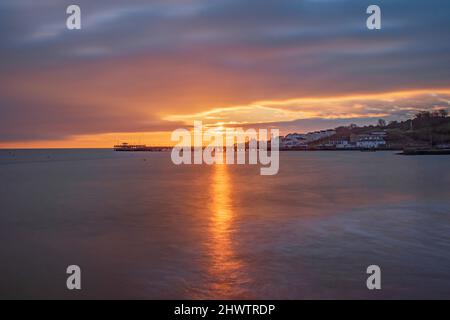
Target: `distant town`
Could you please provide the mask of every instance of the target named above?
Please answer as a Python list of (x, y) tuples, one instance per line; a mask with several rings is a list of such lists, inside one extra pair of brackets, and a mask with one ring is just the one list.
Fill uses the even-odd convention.
[(312, 132), (304, 134), (292, 133), (280, 138), (280, 150), (306, 150), (310, 149), (329, 150), (336, 149), (340, 150), (371, 149), (385, 149), (389, 148), (387, 141), (388, 133), (383, 127), (378, 127), (366, 128), (363, 133), (357, 131), (358, 127), (352, 124), (351, 126)]
[[(450, 118), (446, 109), (441, 109), (433, 111), (422, 111), (417, 113), (414, 118), (404, 121), (392, 121), (388, 123), (384, 119), (379, 119), (377, 124), (366, 126), (359, 126), (352, 124), (331, 129), (324, 130), (305, 133), (290, 133), (284, 136), (279, 136), (280, 146), (280, 150), (285, 151), (343, 150), (366, 150), (370, 151), (383, 150), (412, 150), (417, 153), (423, 150), (450, 150)], [(170, 147), (151, 147), (144, 145), (131, 145), (124, 143), (113, 147), (115, 151), (167, 151), (171, 149)]]
[(334, 129), (323, 130), (304, 134), (292, 133), (280, 138), (280, 150), (400, 150), (411, 149), (415, 150), (430, 149), (450, 149), (450, 118), (446, 109), (441, 109), (434, 111), (422, 111), (416, 114), (414, 118), (402, 122), (394, 121), (387, 123), (384, 119), (379, 119), (377, 124), (373, 125), (360, 127), (354, 124), (338, 127)]

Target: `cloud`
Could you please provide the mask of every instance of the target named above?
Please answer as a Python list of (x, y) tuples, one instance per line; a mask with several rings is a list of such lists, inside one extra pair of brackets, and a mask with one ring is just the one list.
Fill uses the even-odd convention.
[(412, 117), (420, 110), (430, 110), (449, 107), (450, 90), (433, 90), (429, 91), (413, 91), (373, 94), (318, 98), (297, 98), (285, 100), (259, 101), (246, 105), (214, 109), (203, 112), (183, 115), (169, 115), (164, 120), (183, 122), (187, 124), (200, 120), (205, 124), (212, 126), (216, 125), (249, 126), (270, 125), (274, 126), (287, 124), (292, 127), (292, 123), (301, 123), (320, 124), (319, 119), (326, 120), (321, 123), (341, 123), (351, 121), (361, 124), (366, 124), (368, 120), (383, 118), (391, 120), (396, 119), (406, 119)]
[(178, 122), (169, 122), (157, 119), (152, 119), (136, 111), (127, 113), (120, 109), (112, 109), (97, 108), (93, 105), (81, 105), (71, 102), (50, 103), (46, 102), (32, 102), (25, 99), (0, 97), (0, 118), (2, 122), (0, 129), (0, 142), (19, 141), (62, 140), (72, 136), (85, 135), (96, 135), (108, 133), (127, 132), (125, 133), (170, 131), (184, 125)]
[[(82, 31), (65, 30), (66, 8), (71, 1), (4, 0), (0, 4), (0, 83), (1, 87), (0, 128), (3, 141), (65, 137), (74, 135), (163, 130), (172, 128), (169, 120), (205, 115), (212, 121), (245, 123), (291, 122), (297, 119), (312, 119), (369, 118), (382, 115), (402, 117), (411, 111), (409, 105), (429, 107), (436, 102), (424, 97), (438, 88), (450, 88), (450, 36), (449, 3), (439, 1), (401, 0), (382, 2), (382, 30), (374, 32), (365, 28), (366, 8), (373, 2), (364, 0), (246, 0), (184, 0), (76, 1), (82, 8)], [(334, 102), (329, 99), (340, 96), (349, 97), (390, 92), (413, 92), (421, 90), (425, 96), (414, 98), (417, 102), (402, 100), (395, 105), (378, 99)], [(316, 103), (305, 103), (305, 96), (324, 100)]]

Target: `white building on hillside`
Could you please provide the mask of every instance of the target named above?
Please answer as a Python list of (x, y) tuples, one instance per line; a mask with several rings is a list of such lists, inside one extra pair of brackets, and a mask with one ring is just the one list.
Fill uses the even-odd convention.
[(311, 142), (319, 140), (325, 138), (330, 137), (336, 134), (336, 131), (332, 129), (328, 129), (330, 130), (326, 130), (311, 132), (306, 134), (305, 137), (308, 142)]
[(288, 134), (287, 136), (283, 137), (280, 138), (280, 147), (283, 148), (287, 148), (306, 147), (307, 145), (307, 141), (304, 136), (305, 135), (295, 133), (293, 134)]
[(325, 138), (330, 137), (336, 134), (335, 130), (329, 129), (331, 130), (324, 130), (320, 131), (312, 132), (305, 134), (292, 133), (287, 135), (284, 137), (280, 137), (280, 147), (284, 148), (307, 147), (308, 143), (309, 143)]
[(357, 148), (371, 149), (375, 149), (386, 146), (386, 142), (383, 137), (383, 136), (379, 135), (375, 135), (369, 134), (371, 135), (359, 135), (357, 139), (356, 144)]

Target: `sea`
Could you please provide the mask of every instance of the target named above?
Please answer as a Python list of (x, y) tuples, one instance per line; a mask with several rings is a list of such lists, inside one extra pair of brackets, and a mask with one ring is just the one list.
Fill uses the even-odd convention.
[[(280, 152), (280, 169), (277, 175), (261, 176), (259, 165), (173, 165), (169, 152), (116, 152), (105, 149), (55, 149), (51, 150), (0, 150), (0, 298), (7, 299), (405, 299), (450, 299), (450, 156), (401, 156), (392, 151), (368, 152), (345, 151), (339, 152)], [(81, 268), (81, 290), (68, 290), (66, 284), (70, 264)], [(381, 289), (369, 290), (367, 268), (373, 265), (380, 267)]]

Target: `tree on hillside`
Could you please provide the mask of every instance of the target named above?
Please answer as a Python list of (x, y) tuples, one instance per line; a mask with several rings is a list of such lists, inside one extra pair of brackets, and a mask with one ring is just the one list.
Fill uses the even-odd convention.
[(426, 120), (431, 118), (431, 113), (428, 111), (420, 111), (415, 115), (415, 119), (413, 120)]
[(383, 119), (379, 119), (378, 122), (378, 126), (382, 128), (386, 127), (386, 125), (387, 125), (385, 120)]
[(426, 120), (436, 118), (445, 118), (448, 116), (448, 112), (447, 109), (439, 109), (431, 112), (429, 111), (419, 111), (415, 116), (415, 120)]
[(398, 125), (398, 121), (394, 120), (392, 121), (390, 121), (389, 124), (390, 127), (396, 127)]
[(448, 116), (448, 112), (447, 109), (442, 109), (438, 110), (439, 115), (444, 118), (446, 118)]

